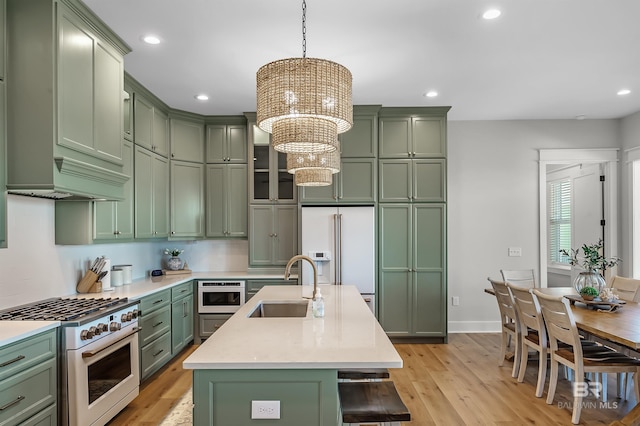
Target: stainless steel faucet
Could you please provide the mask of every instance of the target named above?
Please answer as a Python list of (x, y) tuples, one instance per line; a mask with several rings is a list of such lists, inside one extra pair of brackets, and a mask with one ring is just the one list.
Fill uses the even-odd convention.
[[(304, 260), (308, 262), (312, 266), (313, 272), (313, 283), (314, 285), (312, 298), (316, 298), (315, 297), (317, 290), (317, 269), (315, 264), (311, 258), (307, 256), (303, 255), (294, 255), (288, 262), (285, 269), (284, 276), (284, 280), (289, 280), (290, 274), (290, 270), (293, 264), (299, 260)], [(302, 272), (302, 268), (299, 269), (299, 274), (303, 273)]]

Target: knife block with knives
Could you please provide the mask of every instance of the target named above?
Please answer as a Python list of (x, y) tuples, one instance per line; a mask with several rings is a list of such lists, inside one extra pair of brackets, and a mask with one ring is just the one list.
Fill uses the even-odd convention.
[(102, 269), (105, 265), (106, 261), (104, 257), (101, 258), (96, 258), (89, 270), (87, 270), (82, 279), (77, 283), (76, 289), (78, 293), (97, 293), (102, 292), (102, 282), (100, 281), (109, 271), (102, 271)]

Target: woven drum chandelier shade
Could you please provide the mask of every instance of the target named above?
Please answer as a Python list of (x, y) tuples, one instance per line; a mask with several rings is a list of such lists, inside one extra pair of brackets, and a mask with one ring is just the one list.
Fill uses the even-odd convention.
[(302, 169), (295, 172), (294, 177), (294, 182), (296, 186), (327, 186), (332, 184), (332, 174), (330, 170), (326, 169)]
[(271, 133), (275, 122), (283, 119), (312, 117), (331, 121), (335, 123), (338, 134), (345, 132), (351, 128), (353, 123), (352, 110), (352, 76), (350, 71), (340, 64), (327, 60), (303, 57), (284, 59), (272, 62), (261, 67), (257, 73), (257, 124), (263, 130)]
[(337, 150), (338, 142), (336, 127), (334, 122), (322, 118), (308, 117), (301, 117), (299, 118), (290, 118), (282, 119), (273, 123), (272, 144), (275, 150), (287, 153), (312, 153), (331, 152)]
[(293, 153), (287, 154), (287, 169), (289, 173), (294, 174), (301, 170), (320, 169), (326, 169), (332, 174), (338, 173), (340, 170), (340, 163), (339, 150), (327, 153), (307, 153), (297, 154)]

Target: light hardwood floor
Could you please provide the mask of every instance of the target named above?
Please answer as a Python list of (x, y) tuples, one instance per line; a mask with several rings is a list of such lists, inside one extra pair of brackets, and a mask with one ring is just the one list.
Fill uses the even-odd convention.
[[(527, 424), (550, 425), (571, 425), (571, 411), (569, 407), (572, 401), (570, 384), (564, 379), (559, 382), (554, 404), (546, 405), (546, 383), (543, 398), (534, 397), (537, 374), (537, 361), (530, 360), (524, 383), (519, 383), (511, 377), (511, 362), (506, 361), (501, 368), (497, 365), (500, 340), (499, 334), (451, 334), (448, 344), (395, 344), (404, 362), (403, 369), (391, 369), (391, 378), (412, 415), (412, 421), (403, 425), (419, 426), (426, 425), (520, 425)], [(140, 395), (124, 410), (110, 422), (109, 426), (129, 425), (156, 426), (191, 385), (191, 370), (182, 370), (181, 363), (196, 347), (188, 348), (175, 359), (142, 385)], [(609, 424), (621, 418), (636, 404), (631, 388), (628, 402), (615, 399), (615, 380), (609, 377), (609, 401), (605, 407), (593, 399), (587, 399), (581, 415), (581, 425)]]

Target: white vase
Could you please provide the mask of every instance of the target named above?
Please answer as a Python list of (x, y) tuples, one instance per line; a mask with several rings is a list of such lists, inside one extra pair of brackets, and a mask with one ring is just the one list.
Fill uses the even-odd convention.
[(574, 287), (579, 293), (582, 288), (587, 287), (592, 287), (596, 289), (599, 293), (606, 287), (606, 283), (602, 275), (596, 270), (592, 270), (590, 271), (580, 272), (574, 281)]
[(173, 256), (167, 260), (167, 265), (168, 269), (173, 270), (181, 270), (182, 268), (183, 263), (181, 259), (177, 256)]

